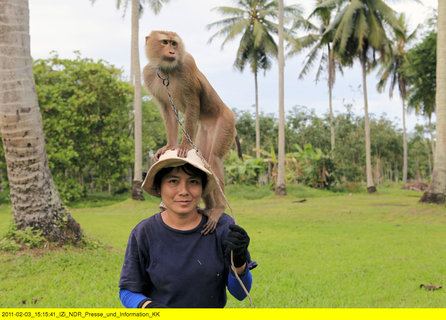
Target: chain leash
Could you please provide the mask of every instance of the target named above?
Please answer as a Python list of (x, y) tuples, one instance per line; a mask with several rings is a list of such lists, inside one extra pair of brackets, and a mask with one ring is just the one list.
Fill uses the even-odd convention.
[(220, 181), (213, 171), (210, 165), (204, 157), (198, 148), (193, 141), (189, 134), (185, 131), (184, 125), (179, 116), (179, 112), (175, 106), (173, 100), (169, 87), (170, 82), (168, 74), (165, 78), (161, 76), (159, 68), (157, 70), (157, 76), (161, 79), (164, 86), (166, 87), (169, 101), (172, 109), (175, 115), (175, 117), (184, 135), (192, 147), (197, 153), (204, 164), (207, 170), (209, 170), (213, 175), (217, 183), (219, 190), (223, 196), (225, 201), (229, 208), (235, 224), (237, 224), (235, 216), (232, 208), (225, 194), (221, 185)]
[[(237, 225), (235, 215), (231, 206), (224, 192), (219, 179), (215, 174), (210, 165), (204, 157), (198, 148), (193, 141), (189, 134), (185, 131), (184, 125), (179, 116), (179, 113), (175, 105), (169, 88), (170, 82), (168, 73), (164, 78), (160, 73), (160, 69), (157, 67), (156, 72), (157, 76), (162, 80), (162, 83), (166, 88), (171, 108), (173, 110), (176, 119), (184, 135), (192, 147), (196, 152), (204, 164), (207, 170), (211, 172), (215, 179), (217, 183), (218, 188), (224, 199), (230, 211), (235, 224)], [(244, 285), (236, 271), (236, 269), (233, 260), (233, 250), (231, 250), (231, 268), (236, 278), (247, 296), (250, 300), (251, 308), (254, 308), (253, 302), (251, 297), (248, 291)]]

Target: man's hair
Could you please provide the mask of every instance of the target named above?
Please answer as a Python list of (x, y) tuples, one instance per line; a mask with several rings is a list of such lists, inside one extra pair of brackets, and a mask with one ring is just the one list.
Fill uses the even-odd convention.
[(186, 164), (176, 167), (165, 167), (158, 171), (154, 178), (153, 186), (157, 189), (155, 190), (161, 190), (161, 182), (164, 176), (171, 172), (173, 169), (177, 168), (181, 170), (190, 176), (196, 176), (201, 178), (202, 188), (204, 190), (206, 186), (208, 181), (207, 176), (207, 174), (201, 170), (188, 163), (184, 163)]

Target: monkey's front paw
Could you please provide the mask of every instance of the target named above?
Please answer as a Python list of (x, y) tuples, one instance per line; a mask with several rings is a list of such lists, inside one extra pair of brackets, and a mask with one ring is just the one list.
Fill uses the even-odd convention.
[(179, 146), (177, 149), (177, 156), (182, 158), (186, 158), (189, 150), (192, 148), (188, 147), (190, 148), (183, 146)]
[(175, 149), (172, 147), (167, 145), (163, 147), (158, 150), (155, 154), (153, 158), (154, 161), (157, 162), (159, 160), (160, 156), (164, 154), (167, 150), (171, 149)]

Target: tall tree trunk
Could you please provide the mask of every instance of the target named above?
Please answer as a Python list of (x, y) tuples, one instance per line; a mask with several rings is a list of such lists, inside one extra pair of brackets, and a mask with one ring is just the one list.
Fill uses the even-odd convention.
[[(434, 159), (435, 162), (435, 142), (432, 125), (432, 115), (430, 114), (428, 118), (428, 125), (430, 138), (431, 144), (432, 156)], [(437, 122), (438, 124), (438, 121)]]
[(258, 74), (257, 70), (254, 71), (255, 85), (255, 109), (256, 107), (255, 114), (255, 124), (256, 144), (256, 159), (260, 158), (260, 133), (259, 114), (259, 108), (258, 89)]
[(330, 82), (329, 85), (329, 111), (331, 136), (331, 144), (332, 158), (334, 157), (335, 143), (335, 127), (333, 111), (332, 98), (332, 86), (333, 86)]
[(420, 201), (422, 202), (435, 203), (445, 203), (446, 183), (446, 49), (444, 45), (446, 42), (446, 1), (438, 1), (438, 19), (437, 58), (436, 77), (437, 81), (436, 88), (436, 116), (437, 120), (436, 135), (437, 141), (435, 149), (434, 167), (431, 182), (428, 189), (423, 195)]
[(404, 98), (403, 100), (402, 98), (402, 111), (403, 131), (403, 176), (402, 180), (404, 184), (407, 182), (408, 161), (408, 146), (407, 142), (406, 125), (405, 103), (405, 102)]
[(279, 75), (279, 111), (278, 154), (278, 171), (276, 187), (275, 193), (278, 195), (286, 195), (285, 172), (285, 128), (284, 105), (284, 53), (283, 14), (284, 7), (283, 0), (279, 0), (279, 42), (278, 53)]
[(332, 93), (334, 82), (335, 69), (335, 65), (334, 58), (331, 51), (330, 45), (328, 44), (329, 67), (329, 76), (328, 80), (329, 90), (329, 115), (330, 119), (331, 141), (331, 146), (332, 156), (331, 154), (332, 160), (334, 156), (335, 142), (335, 125), (334, 121), (333, 108)]
[(432, 175), (432, 165), (433, 167), (432, 160), (432, 156), (431, 146), (430, 148), (429, 143), (427, 137), (424, 141), (426, 150), (428, 157), (429, 177), (430, 176)]
[(10, 186), (10, 194), (14, 220), (19, 230), (29, 227), (40, 230), (49, 241), (64, 243), (78, 243), (81, 239), (81, 230), (79, 225), (66, 210), (61, 200), (51, 175), (46, 154), (42, 120), (39, 108), (33, 75), (33, 69), (30, 51), (29, 20), (29, 9), (28, 0), (0, 0), (0, 66), (0, 117), (2, 138)]
[(134, 175), (132, 191), (132, 199), (137, 200), (144, 200), (143, 192), (141, 187), (142, 181), (142, 109), (141, 86), (141, 75), (139, 55), (139, 47), (138, 43), (139, 35), (139, 0), (132, 0), (132, 43), (131, 64), (133, 68), (134, 80), (134, 126), (135, 148), (134, 171)]
[(376, 188), (373, 182), (373, 177), (371, 161), (371, 148), (370, 127), (369, 123), (368, 104), (367, 92), (366, 75), (366, 61), (362, 58), (360, 59), (362, 68), (363, 85), (364, 105), (364, 126), (365, 130), (366, 150), (366, 171), (367, 191), (370, 193), (376, 192)]

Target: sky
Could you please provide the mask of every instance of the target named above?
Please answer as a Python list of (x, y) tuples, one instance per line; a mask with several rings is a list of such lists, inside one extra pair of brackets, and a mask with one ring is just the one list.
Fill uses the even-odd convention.
[[(96, 60), (102, 59), (123, 70), (125, 79), (129, 78), (131, 19), (131, 10), (130, 5), (126, 11), (116, 9), (116, 0), (97, 0), (93, 6), (90, 0), (29, 0), (30, 14), (31, 54), (34, 59), (45, 59), (50, 57), (52, 51), (56, 51), (61, 58), (75, 58), (74, 51), (80, 51), (82, 56)], [(220, 6), (235, 6), (235, 0), (170, 0), (156, 16), (147, 7), (140, 21), (140, 51), (141, 69), (147, 62), (144, 51), (144, 38), (153, 30), (167, 30), (177, 32), (183, 40), (187, 51), (193, 55), (199, 68), (203, 72), (225, 103), (232, 109), (254, 111), (255, 96), (254, 91), (254, 77), (247, 67), (243, 73), (233, 68), (239, 38), (221, 48), (222, 38), (216, 38), (211, 44), (207, 41), (218, 29), (209, 29), (205, 26), (223, 18), (213, 8)], [(305, 57), (304, 53), (295, 57), (287, 58), (285, 65), (285, 113), (296, 106), (314, 110), (318, 117), (328, 113), (328, 90), (326, 77), (315, 83), (316, 66), (303, 80), (298, 79)], [(354, 113), (361, 116), (365, 113), (362, 91), (362, 79), (359, 65), (355, 64), (352, 68), (345, 68), (343, 76), (338, 73), (333, 93), (333, 105), (335, 113), (346, 113), (345, 104), (352, 104)], [(376, 72), (368, 75), (367, 82), (369, 112), (376, 117), (384, 116), (401, 128), (402, 104), (397, 91), (389, 99), (388, 88), (382, 94), (376, 91), (377, 76)], [(385, 2), (398, 12), (404, 12), (409, 23), (409, 30), (414, 30), (417, 25), (422, 25), (437, 7), (437, 0), (389, 0)], [(277, 64), (275, 61), (273, 67), (264, 74), (259, 74), (259, 107), (261, 113), (278, 115), (278, 73)], [(303, 8), (305, 17), (311, 12), (314, 1), (285, 0), (285, 5), (300, 4)], [(411, 114), (406, 118), (408, 131), (412, 131), (416, 124), (425, 124), (427, 119)]]

